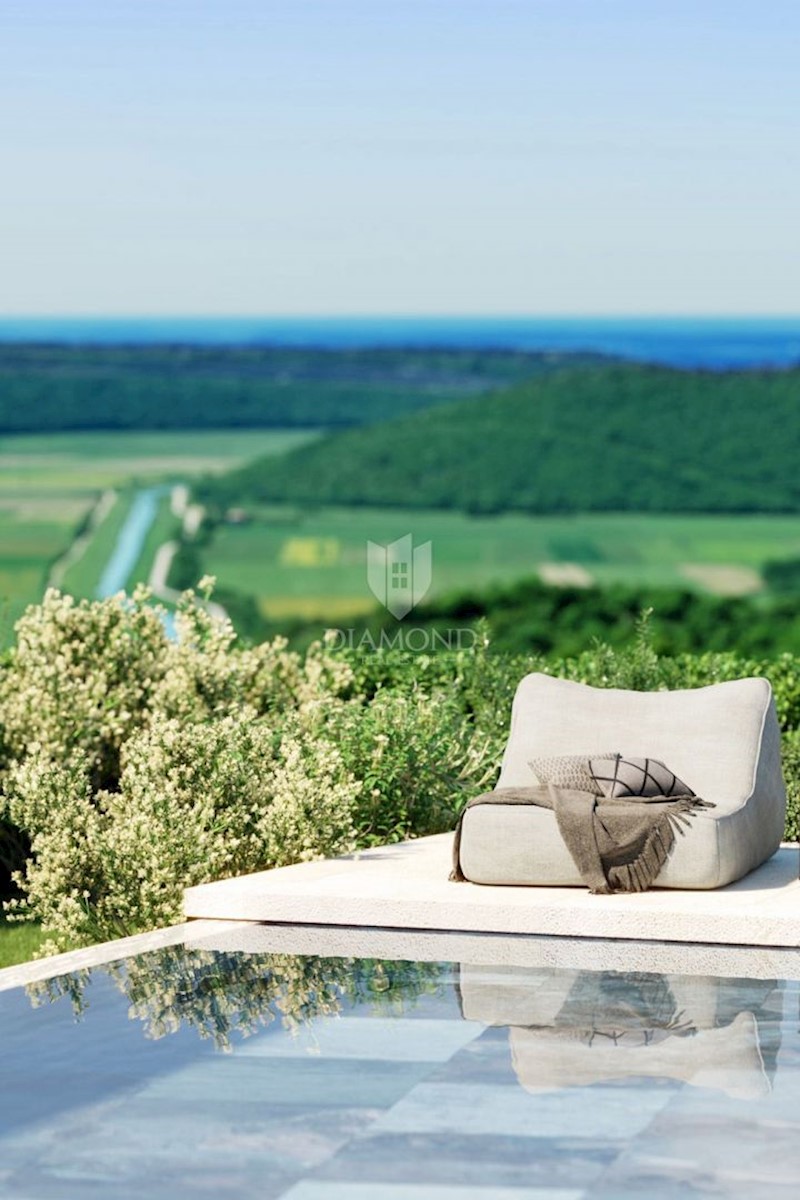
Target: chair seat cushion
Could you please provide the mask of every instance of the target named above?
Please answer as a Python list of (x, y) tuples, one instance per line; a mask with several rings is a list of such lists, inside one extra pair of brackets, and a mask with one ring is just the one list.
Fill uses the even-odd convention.
[[(559, 831), (554, 812), (534, 805), (504, 805), (482, 804), (469, 809), (464, 815), (461, 833), (460, 862), (462, 871), (467, 881), (484, 884), (562, 886), (585, 886)], [(696, 814), (684, 837), (678, 836), (671, 855), (657, 878), (655, 887), (705, 890), (723, 886), (743, 876), (763, 861), (761, 846), (763, 840), (754, 824), (759, 818), (752, 806), (745, 806), (721, 819), (706, 813)]]

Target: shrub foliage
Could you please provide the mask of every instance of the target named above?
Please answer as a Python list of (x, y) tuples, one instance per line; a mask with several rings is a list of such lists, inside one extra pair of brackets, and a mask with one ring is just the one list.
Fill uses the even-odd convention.
[(162, 614), (142, 588), (132, 595), (81, 603), (52, 590), (18, 622), (16, 643), (0, 669), (0, 862), (10, 874), (14, 892), (6, 907), (13, 917), (40, 921), (50, 934), (44, 952), (133, 933), (179, 919), (184, 886), (451, 828), (468, 795), (493, 785), (505, 739), (514, 689), (526, 671), (541, 670), (600, 686), (651, 689), (695, 686), (757, 673), (771, 678), (785, 736), (785, 764), (790, 802), (787, 837), (798, 837), (800, 792), (800, 663), (789, 654), (768, 662), (725, 654), (661, 657), (652, 648), (646, 612), (632, 644), (623, 651), (599, 644), (577, 657), (559, 660), (493, 653), (483, 628), (471, 650), (414, 655), (397, 650), (344, 652), (324, 638), (302, 654), (289, 650), (283, 638), (252, 647), (240, 646), (230, 625), (213, 621), (194, 592), (186, 591), (177, 618), (178, 640), (167, 638)]

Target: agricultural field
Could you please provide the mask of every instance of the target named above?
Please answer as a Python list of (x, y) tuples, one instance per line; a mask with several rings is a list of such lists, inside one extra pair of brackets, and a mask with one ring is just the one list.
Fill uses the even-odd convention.
[[(217, 575), (221, 588), (254, 597), (263, 616), (274, 622), (318, 619), (333, 622), (370, 613), (377, 605), (366, 580), (366, 541), (385, 544), (410, 533), (415, 543), (432, 542), (432, 582), (428, 599), (535, 576), (555, 585), (627, 584), (638, 587), (682, 587), (719, 595), (758, 595), (763, 589), (761, 570), (767, 561), (800, 558), (800, 518), (786, 515), (714, 516), (635, 514), (536, 516), (519, 513), (485, 517), (440, 510), (323, 507), (303, 509), (286, 505), (255, 506), (244, 498), (238, 521), (218, 522), (207, 545), (198, 546), (200, 571)], [(27, 604), (37, 600), (48, 581), (77, 596), (94, 596), (143, 488), (163, 487), (153, 520), (127, 574), (126, 586), (148, 579), (158, 547), (178, 534), (179, 522), (170, 507), (169, 484), (192, 481), (236, 467), (259, 456), (279, 454), (318, 435), (304, 431), (203, 431), (62, 433), (0, 437), (0, 645), (10, 644), (14, 622)]]
[(17, 493), (0, 495), (0, 646), (10, 642), (13, 624), (25, 606), (40, 596), (49, 565), (69, 544), (76, 526), (83, 517), (89, 502), (87, 498), (66, 492), (49, 497), (29, 495), (21, 488)]
[[(313, 432), (294, 430), (207, 430), (203, 431), (59, 433), (0, 437), (0, 646), (10, 643), (14, 622), (28, 604), (39, 599), (48, 580), (79, 596), (92, 596), (125, 520), (136, 486), (225, 471), (258, 454), (276, 454), (316, 436)], [(98, 520), (87, 537), (74, 544), (94, 512)], [(167, 518), (160, 513), (156, 537), (165, 526)]]
[(411, 532), (415, 545), (431, 540), (433, 564), (430, 597), (512, 581), (523, 576), (539, 575), (545, 582), (580, 585), (622, 583), (636, 586), (677, 587), (728, 595), (755, 594), (762, 589), (760, 568), (768, 560), (800, 557), (800, 518), (789, 516), (693, 516), (596, 514), (583, 516), (528, 516), (516, 513), (493, 517), (402, 509), (332, 508), (304, 511), (283, 506), (251, 510), (251, 519), (245, 524), (220, 524), (202, 556), (203, 569), (217, 576), (221, 586), (256, 596), (265, 617), (334, 618), (365, 613), (376, 606), (366, 581), (366, 541), (385, 544)]

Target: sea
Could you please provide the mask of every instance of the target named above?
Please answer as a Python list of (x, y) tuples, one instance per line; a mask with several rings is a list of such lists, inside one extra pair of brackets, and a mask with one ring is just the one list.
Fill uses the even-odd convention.
[(312, 347), (338, 349), (373, 347), (440, 347), (534, 351), (587, 351), (677, 367), (713, 370), (776, 368), (800, 365), (800, 317), (762, 317), (486, 317), (441, 316), (251, 317), (74, 317), (0, 318), (0, 342), (40, 342), (64, 344), (174, 344)]

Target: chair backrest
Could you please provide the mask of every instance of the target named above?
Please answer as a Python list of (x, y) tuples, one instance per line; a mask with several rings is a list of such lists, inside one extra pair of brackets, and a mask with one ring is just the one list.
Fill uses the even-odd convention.
[(717, 805), (716, 816), (740, 807), (755, 787), (757, 776), (776, 797), (786, 799), (780, 764), (780, 737), (771, 688), (766, 678), (747, 678), (689, 690), (645, 692), (598, 688), (537, 673), (524, 677), (517, 690), (513, 704), (511, 729), (497, 786), (525, 786), (537, 781), (528, 762), (533, 758), (572, 754), (622, 753), (630, 757), (653, 757), (663, 761), (699, 795)]

